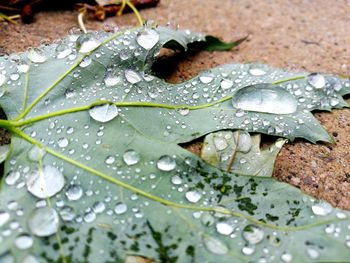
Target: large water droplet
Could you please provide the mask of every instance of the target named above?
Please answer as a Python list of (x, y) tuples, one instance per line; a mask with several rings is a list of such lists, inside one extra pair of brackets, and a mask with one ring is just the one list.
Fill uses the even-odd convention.
[(98, 201), (94, 203), (92, 207), (93, 211), (98, 214), (103, 212), (105, 210), (106, 206), (105, 206), (104, 202), (100, 201)]
[(150, 29), (146, 29), (143, 31), (138, 33), (136, 40), (139, 45), (145, 49), (148, 50), (152, 49), (158, 42), (159, 40), (159, 35), (156, 30)]
[(125, 151), (123, 155), (123, 159), (126, 164), (129, 165), (134, 165), (138, 163), (140, 159), (140, 155), (135, 151), (131, 149), (126, 151)]
[(201, 199), (202, 195), (201, 193), (195, 190), (190, 191), (186, 192), (185, 196), (188, 201), (192, 203), (196, 203)]
[(229, 235), (233, 232), (234, 228), (232, 225), (226, 222), (219, 222), (216, 224), (216, 228), (217, 232), (223, 235)]
[(250, 244), (253, 245), (259, 243), (263, 240), (264, 236), (264, 232), (263, 231), (260, 227), (253, 225), (246, 225), (248, 226), (244, 227), (242, 234), (243, 238)]
[(315, 88), (317, 89), (321, 89), (325, 87), (326, 83), (326, 80), (324, 76), (318, 73), (313, 73), (309, 75), (308, 75), (307, 79), (309, 84)]
[(142, 80), (139, 74), (136, 72), (132, 70), (125, 70), (125, 77), (128, 82), (132, 84), (135, 84), (141, 81)]
[(15, 244), (18, 249), (24, 250), (30, 248), (32, 246), (34, 242), (32, 237), (26, 234), (22, 234), (18, 236), (17, 236), (15, 240)]
[(56, 233), (58, 229), (59, 225), (59, 217), (56, 211), (52, 208), (48, 207), (43, 207), (45, 208), (39, 208), (34, 211), (30, 216), (28, 220), (28, 225), (31, 231), (34, 235), (42, 237), (49, 236)]
[(10, 218), (10, 214), (6, 212), (2, 211), (0, 211), (0, 227), (4, 225)]
[(228, 252), (228, 247), (221, 241), (220, 240), (213, 237), (208, 236), (204, 236), (203, 239), (204, 244), (207, 250), (214, 254), (221, 255), (227, 254)]
[(258, 68), (251, 68), (250, 70), (249, 68), (249, 73), (253, 76), (261, 76), (266, 74), (267, 73), (263, 70)]
[(328, 203), (321, 201), (313, 205), (312, 206), (312, 210), (315, 215), (324, 216), (325, 216), (331, 213), (333, 209), (331, 205)]
[(220, 85), (223, 90), (230, 89), (233, 85), (233, 81), (229, 79), (223, 79), (222, 81), (221, 79)]
[(256, 85), (248, 86), (237, 91), (233, 96), (232, 102), (234, 108), (250, 111), (263, 112), (267, 113), (280, 114), (291, 114), (297, 111), (297, 102), (293, 96), (287, 91), (281, 87), (275, 85), (267, 84), (258, 84)]
[(43, 149), (36, 146), (34, 146), (29, 150), (28, 154), (28, 158), (32, 161), (36, 161), (37, 162), (44, 156), (46, 152)]
[(114, 209), (115, 213), (119, 215), (125, 213), (127, 210), (127, 205), (124, 203), (117, 203)]
[(157, 162), (157, 168), (162, 171), (170, 171), (174, 170), (176, 166), (176, 162), (175, 159), (168, 155), (162, 155)]
[(13, 172), (9, 172), (5, 179), (5, 182), (9, 185), (14, 185), (20, 177), (20, 173), (17, 171), (11, 171)]
[(90, 223), (94, 221), (96, 218), (96, 214), (92, 211), (88, 211), (90, 212), (85, 213), (83, 218), (86, 223)]
[(202, 83), (206, 84), (210, 83), (213, 79), (213, 76), (207, 75), (203, 75), (205, 76), (200, 76), (199, 79)]
[(116, 106), (113, 104), (105, 104), (103, 105), (95, 106), (89, 110), (89, 115), (95, 120), (101, 122), (106, 122), (110, 121), (115, 118), (118, 114), (118, 110)]
[(114, 86), (120, 83), (120, 81), (121, 81), (119, 76), (117, 76), (112, 72), (107, 72), (105, 77), (104, 80), (105, 85), (108, 87)]
[(78, 200), (82, 197), (83, 193), (83, 188), (82, 190), (81, 186), (73, 184), (69, 186), (65, 194), (69, 200), (74, 201)]
[(28, 53), (28, 58), (34, 63), (42, 63), (46, 61), (46, 57), (43, 52), (39, 49), (34, 48), (36, 49), (31, 49)]
[(86, 53), (90, 52), (96, 48), (100, 45), (100, 43), (93, 35), (89, 34), (84, 34), (80, 36), (79, 37), (76, 42), (77, 49), (78, 49), (80, 53)]
[(64, 138), (60, 138), (57, 143), (59, 144), (57, 145), (61, 148), (67, 147), (69, 143), (68, 139), (63, 137)]
[(56, 168), (47, 164), (42, 170), (37, 170), (30, 174), (26, 181), (28, 191), (35, 196), (42, 199), (54, 196), (56, 194), (61, 191), (65, 184), (65, 180), (63, 174)]

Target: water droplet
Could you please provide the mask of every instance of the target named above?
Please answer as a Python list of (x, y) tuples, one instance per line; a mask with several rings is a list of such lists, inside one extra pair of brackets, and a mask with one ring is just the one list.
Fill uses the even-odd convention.
[(220, 85), (223, 90), (230, 89), (233, 85), (233, 81), (229, 79), (222, 79), (220, 83)]
[(92, 211), (85, 213), (83, 218), (86, 223), (90, 223), (94, 221), (96, 218), (96, 214)]
[(177, 185), (178, 185), (182, 184), (182, 180), (180, 176), (178, 175), (176, 175), (172, 177), (171, 180), (172, 184)]
[(216, 136), (216, 138), (215, 136), (213, 140), (214, 142), (215, 148), (220, 151), (221, 151), (227, 148), (228, 146), (227, 140), (226, 139), (222, 137)]
[(146, 29), (142, 32), (139, 32), (136, 39), (137, 43), (142, 47), (147, 50), (149, 50), (151, 49), (158, 43), (159, 39), (159, 35), (156, 30), (150, 29)]
[(157, 162), (157, 168), (162, 171), (170, 171), (174, 170), (176, 166), (176, 162), (175, 159), (168, 155), (162, 155)]
[(86, 57), (80, 62), (79, 66), (83, 68), (84, 68), (90, 65), (92, 61), (92, 59), (88, 56)]
[(190, 110), (187, 108), (181, 108), (177, 110), (180, 115), (185, 116), (189, 114)]
[(250, 244), (252, 245), (260, 243), (263, 239), (264, 238), (264, 234), (263, 230), (259, 227), (254, 225), (248, 225), (244, 227), (242, 234), (243, 238)]
[(105, 159), (105, 163), (108, 164), (113, 164), (115, 161), (115, 157), (113, 156), (109, 156)]
[(76, 94), (75, 90), (72, 89), (72, 88), (68, 88), (66, 89), (64, 94), (67, 99), (68, 99), (72, 98), (76, 96)]
[(10, 79), (14, 81), (17, 81), (19, 78), (19, 74), (18, 73), (14, 73), (10, 75)]
[(245, 153), (249, 152), (252, 146), (252, 142), (251, 137), (249, 133), (245, 131), (239, 131), (239, 135), (235, 136), (235, 140), (238, 136), (238, 142), (236, 141), (237, 147), (237, 151)]
[(142, 80), (139, 74), (136, 72), (132, 70), (125, 70), (125, 77), (128, 82), (132, 84), (135, 84), (141, 81)]
[(217, 232), (223, 235), (229, 235), (233, 232), (234, 228), (232, 225), (225, 222), (219, 222), (216, 224), (216, 228)]
[(244, 255), (248, 255), (248, 256), (253, 254), (255, 251), (254, 247), (244, 247), (242, 248), (242, 252)]
[(34, 211), (30, 216), (28, 220), (28, 225), (31, 231), (34, 235), (42, 237), (49, 236), (56, 233), (58, 229), (59, 225), (59, 217), (56, 211), (52, 208), (48, 207), (43, 207), (45, 208), (39, 208), (35, 210)]
[(253, 69), (249, 69), (249, 74), (251, 74), (253, 76), (261, 76), (266, 74), (267, 73), (263, 70), (258, 68), (251, 68)]
[(61, 210), (60, 209), (59, 213), (61, 217), (64, 221), (70, 221), (74, 220), (74, 219), (76, 216), (75, 212), (73, 208), (69, 206), (63, 206)]
[(36, 49), (32, 49), (28, 52), (28, 56), (29, 60), (30, 60), (34, 63), (42, 63), (46, 61), (46, 57), (43, 52), (39, 49), (35, 48)]
[(333, 209), (331, 205), (328, 203), (321, 201), (319, 202), (318, 202), (313, 205), (312, 206), (312, 210), (315, 215), (324, 216), (325, 216), (331, 213)]
[(186, 192), (185, 196), (188, 201), (192, 203), (196, 203), (201, 199), (202, 195), (201, 193), (195, 190), (190, 191)]
[(56, 168), (49, 165), (45, 165), (42, 170), (37, 170), (30, 174), (26, 181), (28, 191), (35, 196), (42, 199), (54, 196), (56, 194), (61, 191), (65, 184), (65, 180), (63, 174)]
[(67, 45), (64, 43), (61, 44), (56, 47), (57, 57), (57, 59), (61, 59), (65, 58), (71, 54), (72, 53), (72, 49)]
[(74, 201), (78, 200), (82, 197), (83, 193), (83, 190), (81, 186), (73, 184), (69, 186), (65, 194), (69, 200)]
[(91, 34), (84, 34), (80, 36), (79, 36), (76, 42), (77, 50), (78, 48), (79, 52), (84, 54), (92, 51), (100, 45), (100, 42)]
[(26, 234), (22, 234), (18, 236), (17, 236), (15, 240), (15, 244), (18, 249), (23, 250), (27, 249), (31, 247), (33, 247), (32, 246), (34, 242), (32, 237)]
[(95, 120), (101, 122), (106, 122), (110, 121), (115, 118), (118, 114), (118, 110), (116, 106), (113, 104), (105, 104), (103, 105), (95, 106), (89, 110), (89, 115)]
[(127, 210), (127, 205), (124, 203), (117, 203), (114, 209), (115, 213), (119, 215), (125, 213)]
[(26, 255), (25, 258), (24, 258), (22, 263), (39, 263), (38, 259), (34, 256), (32, 255)]
[(5, 75), (1, 74), (0, 75), (0, 86), (1, 86), (5, 83), (6, 79)]
[(66, 138), (60, 138), (58, 141), (58, 146), (61, 148), (67, 147), (69, 143), (68, 139)]
[(135, 151), (131, 149), (126, 151), (125, 151), (123, 155), (123, 159), (126, 164), (129, 165), (134, 165), (138, 163), (140, 159), (140, 155)]
[(0, 227), (4, 225), (9, 219), (10, 218), (10, 214), (6, 212), (2, 211), (0, 211)]
[(104, 202), (100, 201), (98, 201), (94, 203), (92, 207), (93, 211), (98, 214), (103, 212), (105, 209), (106, 208)]
[(291, 262), (293, 258), (291, 254), (287, 253), (283, 253), (281, 256), (282, 261), (285, 262)]
[(214, 254), (221, 255), (227, 254), (228, 252), (228, 247), (221, 241), (220, 240), (213, 237), (207, 236), (203, 236), (203, 241), (205, 246), (207, 250)]
[(315, 88), (317, 89), (321, 89), (325, 87), (326, 83), (326, 80), (324, 76), (318, 73), (313, 73), (309, 75), (308, 75), (307, 79), (309, 84)]
[(36, 146), (34, 146), (29, 150), (28, 154), (28, 158), (32, 161), (38, 162), (45, 154), (46, 153), (45, 150), (42, 149)]
[(250, 111), (263, 112), (277, 114), (291, 114), (297, 111), (297, 102), (293, 96), (289, 92), (282, 88), (278, 86), (269, 84), (258, 84), (256, 85), (248, 86), (237, 91), (234, 95), (232, 101), (234, 108)]
[(214, 80), (213, 76), (209, 76), (209, 75), (207, 76), (203, 75), (205, 76), (200, 76), (199, 79), (202, 83), (207, 84), (211, 82), (212, 82), (213, 78)]
[(319, 256), (319, 252), (314, 248), (307, 248), (307, 249), (306, 251), (308, 256), (312, 259), (317, 259)]
[(20, 173), (17, 171), (11, 171), (13, 172), (9, 172), (5, 179), (5, 182), (9, 185), (14, 185), (20, 177)]
[(112, 72), (108, 72), (105, 77), (104, 80), (105, 85), (108, 87), (114, 86), (120, 83), (120, 81), (121, 81), (119, 76), (117, 76)]

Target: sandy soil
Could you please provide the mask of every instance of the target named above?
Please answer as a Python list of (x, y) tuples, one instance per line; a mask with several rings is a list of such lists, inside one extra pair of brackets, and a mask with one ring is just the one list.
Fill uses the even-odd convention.
[[(184, 0), (161, 0), (159, 7), (140, 11), (144, 19), (152, 19), (163, 25), (170, 21), (175, 21), (183, 28), (187, 28), (218, 36), (228, 41), (249, 35), (248, 41), (230, 52), (204, 52), (182, 59), (169, 77), (169, 81), (178, 82), (196, 75), (200, 71), (225, 63), (240, 62), (260, 62), (275, 66), (293, 70), (305, 70), (313, 72), (321, 72), (345, 75), (350, 75), (350, 26), (350, 1), (339, 1), (320, 0), (316, 1), (296, 0), (285, 1), (281, 0), (272, 1), (264, 0), (233, 0), (229, 1), (195, 0), (188, 1)], [(350, 210), (350, 118), (350, 111), (346, 109), (325, 113), (317, 113), (316, 116), (328, 131), (336, 138), (335, 145), (325, 144), (313, 145), (301, 140), (284, 147), (277, 160), (274, 175), (277, 179), (291, 183), (310, 195), (327, 200), (333, 205)], [(77, 25), (77, 13), (68, 11), (43, 12), (36, 16), (35, 22), (29, 25), (14, 25), (0, 24), (0, 53), (8, 53), (21, 50), (37, 45), (43, 41), (51, 41), (67, 34), (68, 30)], [(106, 23), (118, 26), (135, 25), (137, 20), (131, 13), (118, 18), (109, 18)], [(86, 24), (89, 29), (103, 29), (102, 23), (89, 19)], [(191, 148), (198, 151), (198, 144)]]

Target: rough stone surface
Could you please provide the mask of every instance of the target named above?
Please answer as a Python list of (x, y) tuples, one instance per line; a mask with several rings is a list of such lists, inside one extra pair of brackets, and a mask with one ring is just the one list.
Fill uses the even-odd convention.
[[(350, 2), (321, 0), (315, 1), (293, 0), (289, 1), (279, 0), (274, 1), (236, 0), (227, 1), (195, 0), (188, 1), (184, 0), (162, 0), (158, 7), (141, 11), (143, 18), (156, 20), (159, 24), (164, 25), (169, 21), (175, 21), (182, 27), (219, 36), (228, 41), (248, 35), (248, 40), (230, 52), (203, 52), (176, 59), (177, 64), (167, 79), (172, 82), (180, 82), (194, 76), (200, 71), (225, 63), (240, 62), (259, 62), (291, 70), (306, 70), (312, 72), (321, 72), (342, 75), (350, 75), (349, 52), (350, 42)], [(328, 131), (334, 136), (336, 141), (335, 145), (325, 144), (313, 145), (301, 140), (286, 145), (281, 152), (276, 163), (274, 175), (277, 179), (291, 183), (305, 192), (315, 197), (324, 199), (341, 208), (350, 209), (350, 110), (336, 110), (331, 113), (317, 113), (316, 116)], [(23, 50), (31, 46), (35, 46), (44, 41), (52, 41), (65, 35), (69, 29), (77, 25), (77, 13), (68, 11), (53, 11), (38, 14), (34, 23), (27, 25), (14, 25), (0, 24), (0, 54)], [(136, 25), (136, 19), (131, 13), (120, 17), (107, 19), (106, 23), (122, 26)], [(85, 26), (90, 29), (103, 29), (102, 23), (88, 19)], [(191, 150), (198, 153), (200, 146), (197, 141)]]

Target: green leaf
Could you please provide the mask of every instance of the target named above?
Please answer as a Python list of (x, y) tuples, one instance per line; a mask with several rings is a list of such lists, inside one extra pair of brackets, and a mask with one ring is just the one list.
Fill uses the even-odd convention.
[[(305, 74), (291, 73), (261, 65), (228, 65), (212, 69), (184, 83), (170, 84), (151, 75), (152, 64), (162, 46), (185, 50), (190, 43), (205, 40), (202, 35), (184, 31), (174, 31), (164, 28), (138, 28), (120, 32), (114, 35), (104, 33), (70, 36), (58, 43), (0, 58), (0, 102), (9, 120), (0, 120), (0, 126), (8, 129), (12, 134), (10, 155), (5, 163), (5, 174), (0, 193), (0, 262), (36, 262), (123, 262), (127, 256), (142, 256), (158, 262), (218, 262), (256, 262), (265, 260), (269, 262), (292, 261), (296, 262), (323, 261), (346, 261), (350, 256), (348, 235), (349, 213), (314, 200), (289, 185), (267, 178), (224, 173), (177, 145), (225, 128), (272, 134), (288, 138), (302, 137), (314, 142), (318, 140), (330, 141), (329, 135), (313, 117), (309, 110), (345, 106), (341, 96), (348, 93), (349, 81), (326, 75), (324, 87), (315, 83)], [(278, 114), (276, 102), (266, 112), (265, 101), (254, 103), (254, 111), (237, 108), (248, 97), (254, 98), (254, 91), (262, 99), (261, 92), (275, 94), (278, 99), (289, 102), (287, 114)], [(290, 96), (296, 97), (297, 105), (293, 101)]]
[(271, 177), (273, 172), (274, 164), (276, 157), (286, 140), (282, 139), (278, 139), (276, 142), (269, 145), (264, 145), (264, 148), (260, 149), (261, 138), (260, 134), (255, 134), (251, 136), (248, 132), (240, 131), (233, 132), (231, 131), (219, 131), (221, 132), (212, 133), (206, 136), (203, 145), (201, 152), (201, 158), (210, 164), (219, 168), (224, 171), (228, 171), (232, 173), (240, 174)]
[(208, 36), (205, 37), (205, 41), (203, 45), (203, 49), (207, 51), (226, 51), (230, 50), (235, 47), (239, 45), (247, 39), (247, 37), (241, 38), (233, 42), (224, 42), (222, 41), (218, 38), (217, 37), (208, 35)]

